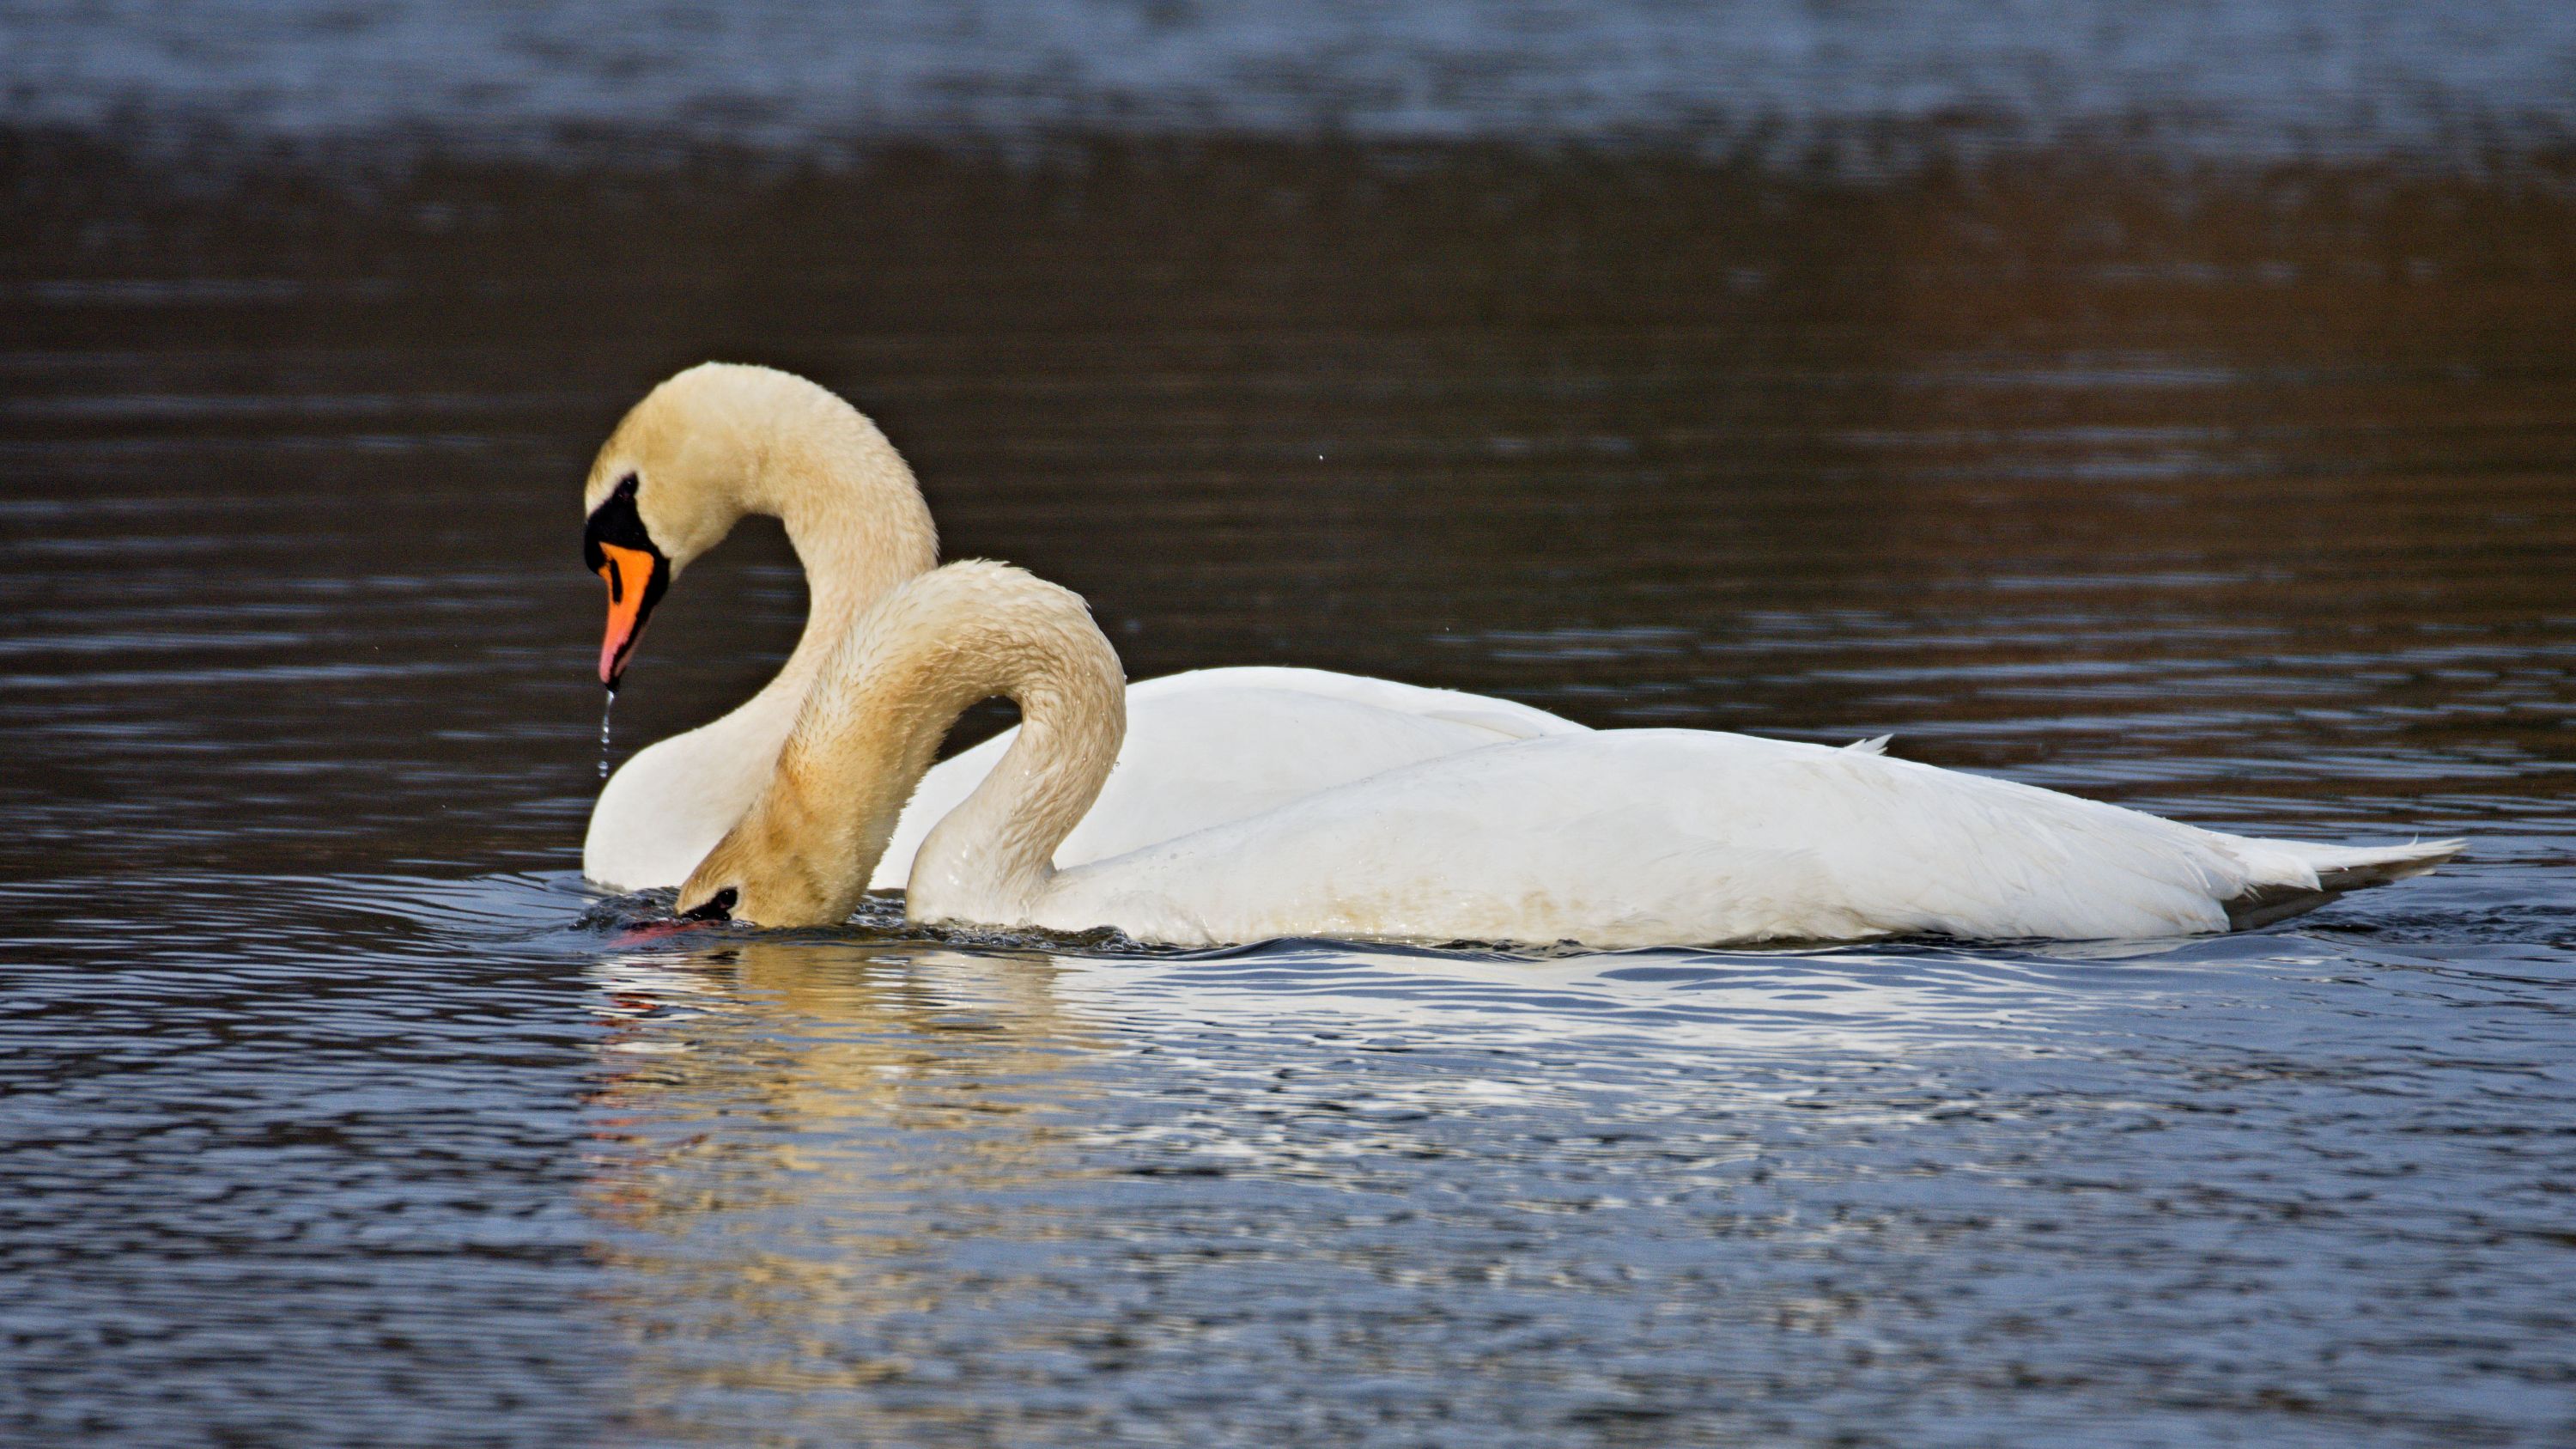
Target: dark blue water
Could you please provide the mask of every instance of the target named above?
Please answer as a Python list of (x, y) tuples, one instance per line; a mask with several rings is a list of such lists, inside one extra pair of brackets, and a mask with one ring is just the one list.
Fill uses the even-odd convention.
[[(722, 15), (679, 7), (612, 35), (589, 9), (11, 10), (0, 31), (0, 1437), (29, 1444), (2559, 1445), (2576, 1429), (2576, 205), (2551, 141), (2570, 53), (2551, 9), (2447, 17), (2363, 4), (2015, 12), (1754, 6), (1724, 25), (1643, 9), (1420, 10), (1368, 45), (1357, 11), (1275, 19), (1236, 7)], [(578, 484), (592, 447), (653, 379), (710, 355), (793, 366), (854, 397), (917, 463), (951, 555), (1012, 558), (1085, 593), (1137, 677), (1213, 663), (1307, 663), (1511, 695), (1601, 726), (1695, 724), (1829, 740), (1894, 731), (1897, 751), (2221, 826), (2332, 840), (2468, 836), (2461, 865), (2254, 935), (2082, 946), (1502, 956), (1288, 942), (1201, 955), (907, 936), (884, 910), (840, 933), (656, 935), (574, 874), (597, 767), (597, 583), (578, 567)], [(712, 716), (776, 666), (803, 602), (776, 531), (750, 528), (675, 588), (620, 699), (614, 754)], [(1798, 139), (1876, 128), (1904, 142), (1855, 170)]]

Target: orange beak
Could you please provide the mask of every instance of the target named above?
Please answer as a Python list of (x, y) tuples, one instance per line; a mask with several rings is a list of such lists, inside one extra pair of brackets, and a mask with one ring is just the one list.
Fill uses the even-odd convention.
[(653, 552), (603, 542), (597, 546), (603, 559), (596, 570), (608, 586), (609, 602), (606, 630), (599, 659), (600, 682), (608, 689), (615, 692), (628, 658), (641, 634), (651, 607), (657, 602), (667, 577), (662, 560)]

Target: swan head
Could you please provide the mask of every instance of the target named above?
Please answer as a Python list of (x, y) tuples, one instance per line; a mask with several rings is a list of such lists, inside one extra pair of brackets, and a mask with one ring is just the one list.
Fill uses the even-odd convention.
[(760, 485), (781, 423), (824, 402), (847, 409), (816, 384), (770, 368), (708, 362), (662, 381), (629, 411), (597, 453), (584, 486), (584, 563), (609, 586), (610, 618), (600, 657), (601, 682), (613, 693), (644, 626), (671, 579), (723, 540), (745, 513), (765, 504)]
[(794, 795), (782, 799), (774, 795), (761, 801), (691, 872), (674, 901), (675, 914), (683, 919), (733, 922), (775, 928), (838, 925), (858, 909), (875, 856), (873, 852), (855, 871), (851, 864), (859, 849)]
[(911, 471), (877, 427), (833, 392), (792, 373), (751, 365), (706, 362), (666, 378), (630, 410), (597, 453), (584, 486), (585, 565), (609, 585), (610, 620), (600, 657), (601, 682), (613, 692), (649, 614), (672, 578), (720, 543), (747, 512), (780, 517), (816, 591), (816, 608), (857, 607), (936, 563), (936, 532)]

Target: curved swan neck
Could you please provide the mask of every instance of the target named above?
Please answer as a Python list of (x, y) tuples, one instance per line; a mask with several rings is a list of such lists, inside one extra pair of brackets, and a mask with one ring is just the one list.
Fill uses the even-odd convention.
[(934, 570), (899, 587), (853, 623), (808, 695), (768, 786), (746, 816), (693, 873), (683, 903), (732, 885), (739, 893), (738, 917), (765, 925), (836, 924), (854, 910), (908, 800), (949, 728), (969, 705), (996, 694), (1013, 699), (1023, 713), (1020, 735), (987, 779), (931, 833), (916, 856), (907, 911), (918, 919), (1016, 919), (1052, 879), (1052, 853), (1095, 801), (1117, 756), (1125, 731), (1124, 672), (1078, 596), (1007, 566), (968, 561)]
[(737, 476), (740, 508), (779, 517), (803, 568), (809, 595), (807, 625), (779, 678), (807, 681), (841, 640), (855, 617), (897, 585), (934, 568), (937, 548), (935, 526), (912, 471), (877, 426), (840, 397), (803, 379), (765, 369), (741, 368), (745, 407), (735, 411), (748, 464)]
[(1080, 618), (1083, 646), (1053, 654), (1045, 670), (1022, 679), (1015, 688), (995, 688), (1020, 706), (1021, 721), (1017, 737), (984, 781), (932, 829), (917, 852), (907, 887), (907, 914), (914, 919), (1009, 922), (1025, 917), (1054, 877), (1053, 854), (1096, 801), (1118, 756), (1125, 732), (1125, 687), (1120, 664), (1085, 612)]

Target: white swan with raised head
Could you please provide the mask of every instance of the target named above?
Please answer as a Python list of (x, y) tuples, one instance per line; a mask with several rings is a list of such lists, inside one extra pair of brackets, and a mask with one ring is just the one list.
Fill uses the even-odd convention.
[[(614, 691), (652, 610), (673, 578), (751, 512), (779, 517), (804, 567), (810, 597), (806, 627), (780, 672), (746, 702), (712, 723), (653, 744), (629, 759), (602, 788), (584, 841), (583, 870), (592, 880), (624, 890), (676, 885), (741, 815), (770, 778), (779, 750), (829, 655), (871, 603), (936, 563), (935, 527), (909, 468), (880, 430), (838, 396), (804, 379), (763, 367), (708, 363), (668, 378), (632, 409), (598, 453), (585, 485), (585, 559), (610, 587), (609, 622), (599, 661), (601, 682)], [(1060, 863), (1077, 864), (1260, 811), (1314, 790), (1465, 748), (1582, 730), (1582, 725), (1509, 701), (1310, 669), (1253, 667), (1193, 671), (1135, 685), (1122, 768), (1058, 853)], [(1008, 733), (930, 769), (879, 863), (878, 886), (901, 887), (920, 839), (992, 769), (1015, 737)]]
[(931, 828), (911, 863), (906, 911), (914, 920), (1072, 931), (1111, 926), (1142, 941), (1202, 946), (1292, 936), (1641, 946), (1936, 935), (1974, 939), (2139, 937), (2226, 930), (2297, 914), (2348, 890), (2426, 872), (2458, 852), (2459, 841), (2357, 848), (2231, 836), (2072, 796), (1848, 749), (1670, 728), (1560, 734), (1425, 759), (1081, 866), (1058, 868), (1059, 846), (1093, 807), (1120, 754), (1128, 701), (1118, 658), (1077, 595), (1002, 564), (953, 563), (898, 585), (848, 630), (822, 669), (757, 800), (683, 883), (679, 911), (776, 927), (840, 923), (856, 907), (946, 729), (969, 704), (998, 693), (1020, 704), (1020, 732), (980, 784)]

